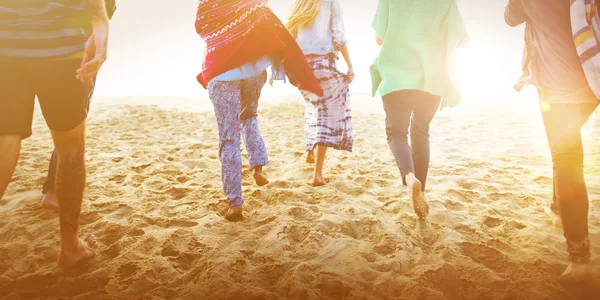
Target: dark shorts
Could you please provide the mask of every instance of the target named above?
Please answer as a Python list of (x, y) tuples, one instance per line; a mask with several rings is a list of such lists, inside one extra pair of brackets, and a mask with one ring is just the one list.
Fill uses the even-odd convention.
[(75, 78), (77, 70), (82, 62), (79, 58), (74, 60), (40, 61), (0, 61), (0, 136), (17, 135), (24, 139), (30, 137), (32, 133), (32, 124), (34, 112), (35, 98), (38, 98), (43, 115), (49, 128), (54, 131), (67, 131), (76, 127), (86, 119), (87, 115), (88, 100), (93, 88), (93, 82), (82, 83)]

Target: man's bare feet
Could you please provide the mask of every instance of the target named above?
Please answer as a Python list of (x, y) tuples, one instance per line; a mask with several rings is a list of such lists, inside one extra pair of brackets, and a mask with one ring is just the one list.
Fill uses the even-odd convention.
[(238, 222), (243, 220), (244, 219), (242, 206), (233, 206), (235, 207), (230, 207), (225, 216), (225, 219), (231, 222)]
[(86, 260), (93, 258), (95, 255), (95, 250), (97, 247), (97, 243), (95, 235), (89, 235), (83, 240), (79, 238), (79, 243), (77, 249), (70, 251), (65, 248), (61, 249), (61, 253), (58, 262), (58, 266), (64, 269), (67, 269), (73, 267), (79, 263)]
[(425, 199), (424, 195), (422, 191), (422, 183), (411, 173), (406, 177), (407, 183), (410, 189), (410, 193), (413, 204), (413, 208), (415, 212), (420, 219), (424, 219), (428, 217), (429, 213), (429, 206)]
[(42, 199), (41, 203), (42, 207), (53, 210), (57, 210), (59, 207), (58, 200), (57, 202), (56, 194), (52, 191), (48, 191), (44, 196)]
[(308, 151), (307, 153), (306, 162), (310, 164), (314, 164), (315, 162), (315, 158), (314, 151)]
[(318, 187), (326, 185), (328, 183), (323, 179), (322, 175), (315, 175), (313, 180), (311, 184), (314, 187)]
[(269, 181), (267, 177), (262, 170), (262, 167), (256, 167), (254, 170), (253, 176), (257, 185), (260, 187), (267, 185), (269, 182)]
[(596, 283), (595, 280), (595, 275), (592, 268), (590, 263), (584, 264), (578, 264), (571, 262), (566, 269), (563, 274), (559, 277), (559, 281), (564, 284), (568, 284), (579, 283), (588, 284), (592, 285)]

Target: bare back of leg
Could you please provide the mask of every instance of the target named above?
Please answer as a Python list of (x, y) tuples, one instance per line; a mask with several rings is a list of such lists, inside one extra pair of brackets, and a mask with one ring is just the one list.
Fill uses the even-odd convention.
[(89, 236), (84, 240), (79, 239), (78, 234), (78, 227), (79, 219), (86, 180), (85, 157), (85, 121), (73, 129), (68, 131), (52, 131), (52, 133), (57, 153), (57, 160), (58, 164), (56, 182), (56, 194), (59, 204), (59, 209), (61, 240), (61, 254), (58, 263), (60, 267), (67, 268), (71, 267), (83, 260), (93, 257), (96, 244), (94, 236)]
[(21, 147), (21, 136), (14, 136), (0, 136), (0, 200), (2, 199), (11, 180), (17, 164)]

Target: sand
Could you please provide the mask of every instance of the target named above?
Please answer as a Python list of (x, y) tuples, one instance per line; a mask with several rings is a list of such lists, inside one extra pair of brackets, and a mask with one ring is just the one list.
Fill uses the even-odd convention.
[[(430, 225), (418, 222), (386, 142), (380, 100), (355, 96), (354, 101), (355, 153), (329, 152), (325, 170), (328, 186), (316, 188), (307, 185), (313, 169), (304, 162), (303, 105), (299, 98), (262, 106), (260, 113), (261, 129), (272, 160), (266, 171), (272, 183), (263, 188), (255, 187), (245, 158), (244, 181), (246, 221), (230, 224), (221, 217), (227, 205), (221, 187), (215, 120), (206, 99), (185, 100), (158, 99), (153, 106), (129, 99), (94, 101), (88, 128), (88, 184), (81, 217), (81, 234), (95, 233), (100, 244), (96, 258), (67, 272), (55, 267), (59, 252), (57, 213), (40, 208), (41, 190), (51, 149), (51, 138), (39, 113), (35, 119), (34, 136), (24, 142), (20, 164), (5, 198), (0, 203), (0, 299), (344, 299), (594, 299), (579, 289), (562, 287), (556, 280), (567, 264), (566, 246), (560, 229), (554, 228), (545, 212), (551, 196), (551, 164), (541, 121), (532, 98), (527, 105), (491, 99), (440, 113), (432, 125), (432, 160), (427, 195), (431, 208)], [(600, 119), (594, 116), (584, 131), (587, 160), (586, 172), (590, 196), (590, 231), (595, 270), (600, 271)]]

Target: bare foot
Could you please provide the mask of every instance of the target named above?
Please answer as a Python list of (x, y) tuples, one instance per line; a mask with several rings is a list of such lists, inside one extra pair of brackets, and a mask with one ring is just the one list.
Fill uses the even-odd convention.
[(269, 182), (268, 178), (267, 177), (262, 170), (256, 169), (255, 168), (253, 176), (257, 185), (260, 187), (267, 185)]
[(324, 177), (316, 175), (313, 180), (311, 184), (314, 187), (318, 187), (326, 185), (328, 183), (322, 178)]
[(231, 222), (238, 222), (243, 220), (244, 219), (242, 206), (233, 206), (235, 207), (230, 207), (225, 216), (225, 219)]
[(52, 191), (50, 191), (46, 193), (42, 199), (41, 203), (42, 207), (53, 210), (57, 210), (59, 207), (58, 200), (57, 202), (56, 194)]
[(58, 261), (58, 265), (60, 268), (67, 269), (73, 267), (79, 263), (86, 260), (93, 258), (95, 255), (95, 250), (97, 247), (97, 243), (95, 235), (88, 235), (85, 240), (79, 239), (79, 243), (78, 248), (74, 251), (66, 251), (65, 249), (61, 249), (61, 253)]
[(595, 282), (595, 275), (590, 263), (584, 264), (578, 264), (571, 262), (566, 269), (563, 274), (559, 277), (559, 281), (564, 284), (580, 283), (593, 285)]
[(306, 162), (310, 164), (314, 164), (315, 162), (315, 160), (314, 151), (308, 151), (306, 159)]
[(422, 185), (419, 180), (415, 178), (410, 184), (410, 188), (411, 198), (413, 202), (413, 208), (415, 212), (420, 219), (424, 219), (428, 217), (429, 213), (429, 206), (424, 197), (422, 190)]

